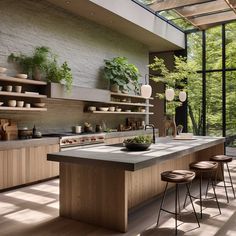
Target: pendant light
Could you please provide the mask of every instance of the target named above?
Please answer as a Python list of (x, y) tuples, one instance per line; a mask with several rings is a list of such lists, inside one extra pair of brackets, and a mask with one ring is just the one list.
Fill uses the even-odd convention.
[(147, 78), (148, 74), (146, 74), (145, 77), (145, 85), (144, 83), (141, 87), (141, 96), (146, 99), (149, 99), (151, 97), (152, 91), (152, 87), (148, 84), (147, 83)]
[(169, 101), (173, 101), (174, 100), (175, 92), (174, 94), (174, 89), (172, 88), (168, 88), (167, 90), (166, 88), (165, 94), (166, 100)]
[(182, 102), (186, 101), (187, 95), (185, 91), (180, 91), (179, 96), (179, 100)]

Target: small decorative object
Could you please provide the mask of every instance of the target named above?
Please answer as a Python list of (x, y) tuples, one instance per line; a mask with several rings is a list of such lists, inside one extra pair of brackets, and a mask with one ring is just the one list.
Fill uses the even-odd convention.
[(26, 103), (25, 106), (26, 108), (30, 108), (31, 106), (31, 104), (30, 103)]
[(122, 110), (122, 109), (117, 107), (116, 110), (116, 112), (121, 112)]
[(87, 122), (85, 122), (84, 125), (84, 132), (87, 133), (91, 133), (93, 130), (91, 124)]
[(123, 143), (126, 148), (131, 151), (144, 151), (148, 149), (152, 143), (152, 138), (150, 136), (140, 135), (141, 136), (137, 136), (131, 139), (125, 139)]
[(114, 112), (115, 111), (115, 107), (109, 107), (109, 111)]
[(33, 104), (35, 107), (42, 108), (45, 106), (45, 103), (35, 103)]
[(0, 87), (0, 91), (2, 91), (3, 87), (1, 85)]
[(5, 102), (1, 102), (0, 100), (0, 105), (1, 107), (4, 103)]
[(11, 107), (16, 107), (17, 102), (15, 101), (17, 100), (8, 100), (8, 106)]
[(101, 107), (97, 108), (101, 111), (105, 111), (104, 112), (108, 111), (109, 107)]
[(147, 83), (147, 76), (148, 76), (146, 73), (145, 78), (145, 84), (141, 86), (141, 96), (147, 99), (149, 99), (151, 97), (152, 91), (152, 87), (148, 84)]
[(24, 101), (17, 101), (17, 107), (23, 107), (24, 105)]
[(81, 133), (82, 131), (82, 127), (80, 126), (75, 126), (75, 133)]
[(9, 85), (7, 86), (6, 87), (6, 91), (8, 92), (12, 92), (12, 90), (13, 86)]
[(99, 133), (102, 132), (102, 126), (100, 125), (96, 125), (95, 132)]
[(183, 129), (183, 125), (179, 124), (177, 127), (177, 134), (180, 135), (182, 133)]
[(16, 85), (18, 86), (13, 87), (15, 88), (15, 92), (20, 93), (21, 93), (22, 89), (22, 86)]
[(17, 74), (16, 77), (22, 79), (27, 79), (28, 77), (28, 75), (26, 74)]
[(175, 138), (177, 134), (177, 130), (175, 120), (175, 116), (167, 116), (164, 122), (164, 127), (165, 129), (164, 134), (169, 136), (170, 135), (174, 137)]
[(133, 89), (136, 91), (138, 88), (138, 81), (140, 76), (138, 68), (133, 64), (129, 64), (127, 58), (123, 57), (115, 57), (115, 58), (108, 60), (103, 60), (105, 61), (104, 74), (105, 79), (107, 79), (110, 83), (110, 87), (113, 91), (118, 92), (119, 90), (123, 92), (125, 91), (129, 91)]
[(96, 111), (96, 107), (94, 106), (89, 106), (88, 109), (88, 111), (92, 111), (90, 112), (95, 111)]

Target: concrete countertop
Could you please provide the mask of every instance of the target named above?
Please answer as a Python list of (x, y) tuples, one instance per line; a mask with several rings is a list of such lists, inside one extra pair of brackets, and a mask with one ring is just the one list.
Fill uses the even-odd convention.
[(59, 144), (59, 138), (51, 137), (44, 137), (42, 138), (36, 138), (32, 139), (18, 140), (4, 141), (0, 141), (0, 150), (16, 149), (20, 148), (36, 146), (51, 145), (55, 144)]
[[(105, 133), (105, 138), (107, 139), (111, 138), (128, 137), (142, 135), (148, 134), (146, 135), (152, 135), (152, 129), (148, 129), (146, 130), (135, 130), (129, 131), (115, 132)], [(156, 128), (155, 132), (159, 131)]]
[(185, 155), (199, 151), (213, 146), (224, 142), (226, 138), (216, 137), (208, 137), (196, 136), (191, 140), (176, 140), (169, 138), (157, 138), (156, 144), (152, 144), (147, 151), (135, 152), (127, 151), (121, 144), (115, 145), (104, 145), (104, 144), (88, 146), (71, 150), (56, 153), (48, 154), (48, 160), (59, 162), (74, 163), (95, 165), (106, 166), (110, 166), (114, 168), (119, 168), (131, 171), (133, 171), (147, 167), (169, 159), (179, 158)]

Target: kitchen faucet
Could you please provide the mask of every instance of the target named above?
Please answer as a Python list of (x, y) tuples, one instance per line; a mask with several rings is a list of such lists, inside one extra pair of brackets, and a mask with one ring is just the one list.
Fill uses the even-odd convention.
[(155, 128), (153, 124), (147, 124), (146, 126), (145, 124), (145, 129), (146, 131), (147, 127), (149, 127), (153, 129), (153, 142), (155, 145)]

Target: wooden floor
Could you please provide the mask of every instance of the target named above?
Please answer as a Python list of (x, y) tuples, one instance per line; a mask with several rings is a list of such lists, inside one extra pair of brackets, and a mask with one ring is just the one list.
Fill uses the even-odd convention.
[[(173, 217), (164, 213), (162, 215), (160, 228), (156, 228), (155, 225), (160, 200), (158, 199), (138, 210), (132, 213), (129, 217), (128, 233), (123, 234), (102, 228), (63, 218), (60, 218), (58, 214), (59, 180), (53, 180), (47, 182), (11, 191), (5, 192), (0, 194), (0, 235), (19, 236), (79, 236), (119, 235), (126, 236), (135, 236), (174, 235), (173, 225)], [(219, 215), (218, 210), (214, 202), (210, 201), (204, 203), (208, 206), (204, 211), (203, 219), (201, 221), (201, 228), (197, 228), (193, 215), (185, 212), (181, 218), (178, 235), (227, 236), (236, 236), (236, 199), (233, 199), (230, 191), (231, 203), (226, 205), (223, 188), (217, 188), (217, 190), (223, 215)], [(167, 195), (166, 202), (169, 208), (174, 204), (174, 196), (171, 192)], [(236, 182), (236, 159), (230, 166), (235, 184)], [(197, 182), (193, 187), (193, 191), (197, 194)], [(199, 209), (198, 199), (195, 203), (196, 208)], [(182, 199), (185, 192), (181, 191)]]

